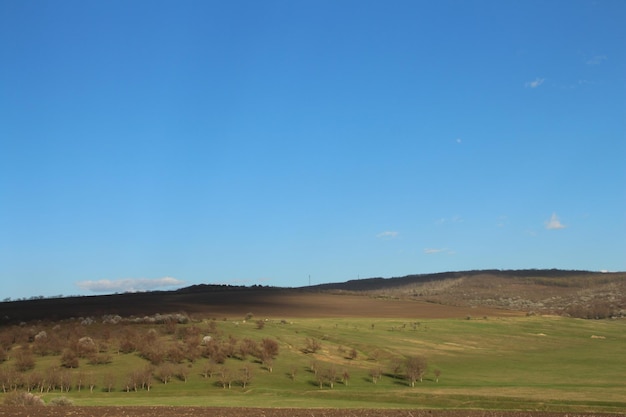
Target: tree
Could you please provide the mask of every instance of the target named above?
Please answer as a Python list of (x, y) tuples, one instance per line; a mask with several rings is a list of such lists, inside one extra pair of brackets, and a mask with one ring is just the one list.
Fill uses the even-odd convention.
[(79, 360), (78, 356), (75, 351), (70, 349), (65, 349), (60, 359), (60, 363), (62, 367), (67, 368), (78, 368), (79, 366)]
[(173, 375), (175, 371), (172, 365), (168, 363), (159, 366), (156, 370), (155, 375), (159, 380), (165, 384), (166, 384), (170, 381), (171, 381)]
[(230, 369), (226, 367), (222, 367), (220, 370), (219, 375), (219, 381), (223, 388), (225, 389), (226, 387), (231, 388), (234, 377), (233, 373)]
[(303, 352), (306, 353), (315, 353), (319, 350), (321, 349), (321, 344), (317, 339), (313, 338), (306, 338), (305, 343), (305, 347), (303, 348)]
[(181, 365), (176, 366), (175, 373), (176, 377), (180, 380), (186, 383), (188, 379), (190, 372), (190, 368), (186, 366), (181, 364)]
[(215, 371), (216, 364), (212, 359), (208, 359), (208, 360), (204, 362), (202, 370), (202, 375), (205, 379), (208, 378), (212, 378), (212, 376)]
[(356, 349), (352, 348), (349, 353), (348, 355), (348, 359), (353, 360), (357, 359), (358, 353)]
[(382, 370), (378, 367), (370, 370), (369, 374), (372, 379), (372, 381), (375, 385), (381, 377), (382, 375)]
[(261, 343), (261, 347), (260, 358), (263, 364), (270, 373), (273, 369), (273, 362), (274, 358), (278, 355), (279, 350), (279, 346), (277, 341), (269, 338), (264, 338)]
[(335, 388), (334, 387), (334, 382), (336, 381), (337, 377), (337, 371), (335, 367), (331, 365), (330, 367), (326, 369), (323, 373), (323, 378), (328, 382), (331, 389)]
[(24, 346), (20, 349), (19, 349), (15, 355), (15, 366), (16, 370), (20, 372), (24, 372), (34, 368), (35, 364), (35, 360), (32, 353), (29, 348)]
[(85, 374), (85, 383), (88, 388), (89, 388), (91, 394), (94, 390), (96, 386), (96, 374), (92, 372)]
[(342, 374), (342, 381), (344, 385), (348, 386), (350, 378), (350, 373), (347, 371), (349, 370), (344, 370)]
[(248, 355), (259, 356), (259, 347), (256, 341), (249, 338), (245, 338), (241, 340), (239, 347), (239, 355), (243, 361), (246, 359)]
[(252, 378), (252, 370), (249, 364), (246, 364), (240, 371), (240, 378), (243, 388), (245, 389), (247, 385), (251, 382)]
[(406, 358), (405, 366), (406, 378), (409, 380), (411, 387), (414, 387), (417, 380), (422, 381), (424, 373), (425, 373), (427, 366), (426, 360), (423, 357), (416, 356)]
[(116, 383), (116, 379), (115, 374), (111, 373), (112, 372), (108, 372), (104, 374), (103, 379), (103, 385), (105, 389), (109, 392), (113, 391)]
[(435, 369), (434, 372), (436, 380), (436, 382), (439, 382), (439, 377), (441, 374), (441, 370), (437, 369)]

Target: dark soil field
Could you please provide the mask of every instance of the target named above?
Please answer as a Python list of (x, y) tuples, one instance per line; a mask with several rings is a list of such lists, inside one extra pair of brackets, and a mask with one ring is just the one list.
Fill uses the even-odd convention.
[(33, 299), (0, 303), (0, 324), (27, 322), (33, 320), (61, 320), (71, 318), (113, 315), (142, 317), (156, 314), (185, 313), (191, 317), (240, 318), (251, 312), (258, 318), (319, 318), (336, 317), (419, 318), (448, 318), (514, 315), (533, 313), (564, 315), (583, 318), (626, 317), (626, 273), (605, 274), (581, 271), (537, 270), (517, 271), (472, 271), (410, 276), (389, 279), (375, 278), (301, 288), (243, 287), (216, 285), (198, 285), (175, 291), (43, 299)]
[(494, 307), (444, 305), (420, 300), (379, 298), (366, 295), (348, 294), (339, 294), (270, 288), (265, 289), (247, 288), (225, 288), (188, 292), (158, 292), (142, 294), (127, 294), (93, 297), (81, 297), (34, 300), (0, 303), (0, 320), (16, 323), (43, 319), (53, 321), (71, 318), (86, 317), (98, 317), (108, 314), (115, 314), (125, 317), (133, 316), (142, 317), (148, 315), (181, 312), (193, 317), (232, 318), (242, 318), (251, 312), (255, 317), (279, 319), (284, 318), (371, 317), (384, 318), (461, 318), (469, 315), (479, 317), (486, 316), (519, 315), (520, 312)]
[(14, 407), (0, 406), (0, 417), (68, 417), (72, 416), (89, 417), (167, 417), (171, 416), (184, 417), (589, 417), (593, 416), (614, 417), (623, 417), (623, 414), (603, 414), (593, 413), (585, 414), (573, 413), (533, 412), (466, 410), (446, 410), (352, 409), (300, 409), (232, 408), (180, 407)]

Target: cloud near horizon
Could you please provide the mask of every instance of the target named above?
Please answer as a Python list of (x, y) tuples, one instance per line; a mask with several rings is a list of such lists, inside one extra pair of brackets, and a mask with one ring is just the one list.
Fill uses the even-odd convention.
[(97, 293), (118, 292), (134, 292), (149, 291), (164, 287), (178, 286), (184, 284), (184, 281), (171, 277), (164, 277), (155, 279), (145, 278), (132, 278), (113, 280), (104, 279), (93, 281), (90, 280), (77, 282), (75, 285), (82, 289)]
[(550, 219), (551, 220), (546, 221), (545, 224), (545, 228), (549, 230), (554, 230), (563, 229), (567, 227), (567, 226), (561, 223), (559, 218), (556, 213), (553, 213)]

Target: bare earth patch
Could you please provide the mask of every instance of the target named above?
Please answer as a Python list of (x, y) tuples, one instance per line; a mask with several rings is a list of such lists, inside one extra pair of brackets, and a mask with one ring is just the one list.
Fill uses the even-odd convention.
[(574, 413), (501, 411), (466, 410), (439, 410), (373, 409), (301, 409), (235, 408), (178, 407), (102, 407), (98, 406), (90, 407), (14, 407), (0, 406), (0, 416), (21, 417), (35, 416), (40, 417), (68, 417), (72, 416), (89, 417), (164, 417), (168, 416), (187, 417), (332, 417), (589, 417), (593, 416), (614, 417), (624, 417), (624, 414)]

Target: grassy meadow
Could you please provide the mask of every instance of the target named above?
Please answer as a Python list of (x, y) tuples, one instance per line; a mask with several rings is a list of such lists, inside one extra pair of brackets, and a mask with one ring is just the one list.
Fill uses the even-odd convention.
[[(462, 408), (612, 412), (626, 411), (626, 320), (586, 320), (547, 316), (453, 319), (305, 319), (263, 320), (261, 325), (257, 319), (197, 320), (191, 323), (176, 325), (176, 332), (165, 332), (165, 325), (97, 323), (80, 327), (80, 336), (88, 336), (96, 340), (106, 338), (105, 353), (111, 357), (108, 364), (93, 365), (81, 357), (78, 368), (66, 370), (74, 377), (90, 375), (96, 383), (93, 392), (83, 386), (80, 393), (75, 385), (67, 392), (56, 390), (41, 394), (46, 402), (60, 395), (69, 398), (77, 405), (183, 405), (210, 406), (376, 408)], [(137, 351), (122, 354), (119, 350), (120, 335), (129, 328), (140, 337), (150, 332), (154, 340), (170, 345), (180, 343), (181, 328), (199, 328), (199, 336), (211, 335), (213, 339), (238, 345), (246, 338), (261, 343), (263, 338), (275, 340), (280, 350), (269, 366), (252, 355), (233, 355), (220, 364), (212, 364), (213, 376), (203, 376), (210, 359), (200, 355), (192, 362), (186, 359), (176, 366), (187, 368), (187, 381), (174, 377), (166, 384), (153, 377), (151, 389), (125, 390), (124, 386), (129, 374), (136, 369), (149, 369), (150, 363)], [(422, 380), (411, 386), (402, 369), (406, 356), (425, 358), (427, 367)], [(35, 355), (35, 368), (20, 373), (21, 377), (59, 367), (61, 354)], [(220, 369), (239, 375), (243, 368), (249, 368), (249, 381), (244, 389), (238, 377), (233, 377), (231, 387), (224, 388), (219, 376)], [(6, 371), (14, 369), (17, 353), (33, 342), (9, 345), (6, 360), (0, 367)], [(32, 333), (40, 331), (53, 332), (54, 323), (35, 325), (26, 330)], [(115, 380), (112, 392), (105, 389), (103, 380), (105, 373)], [(312, 342), (318, 349), (309, 349)]]

